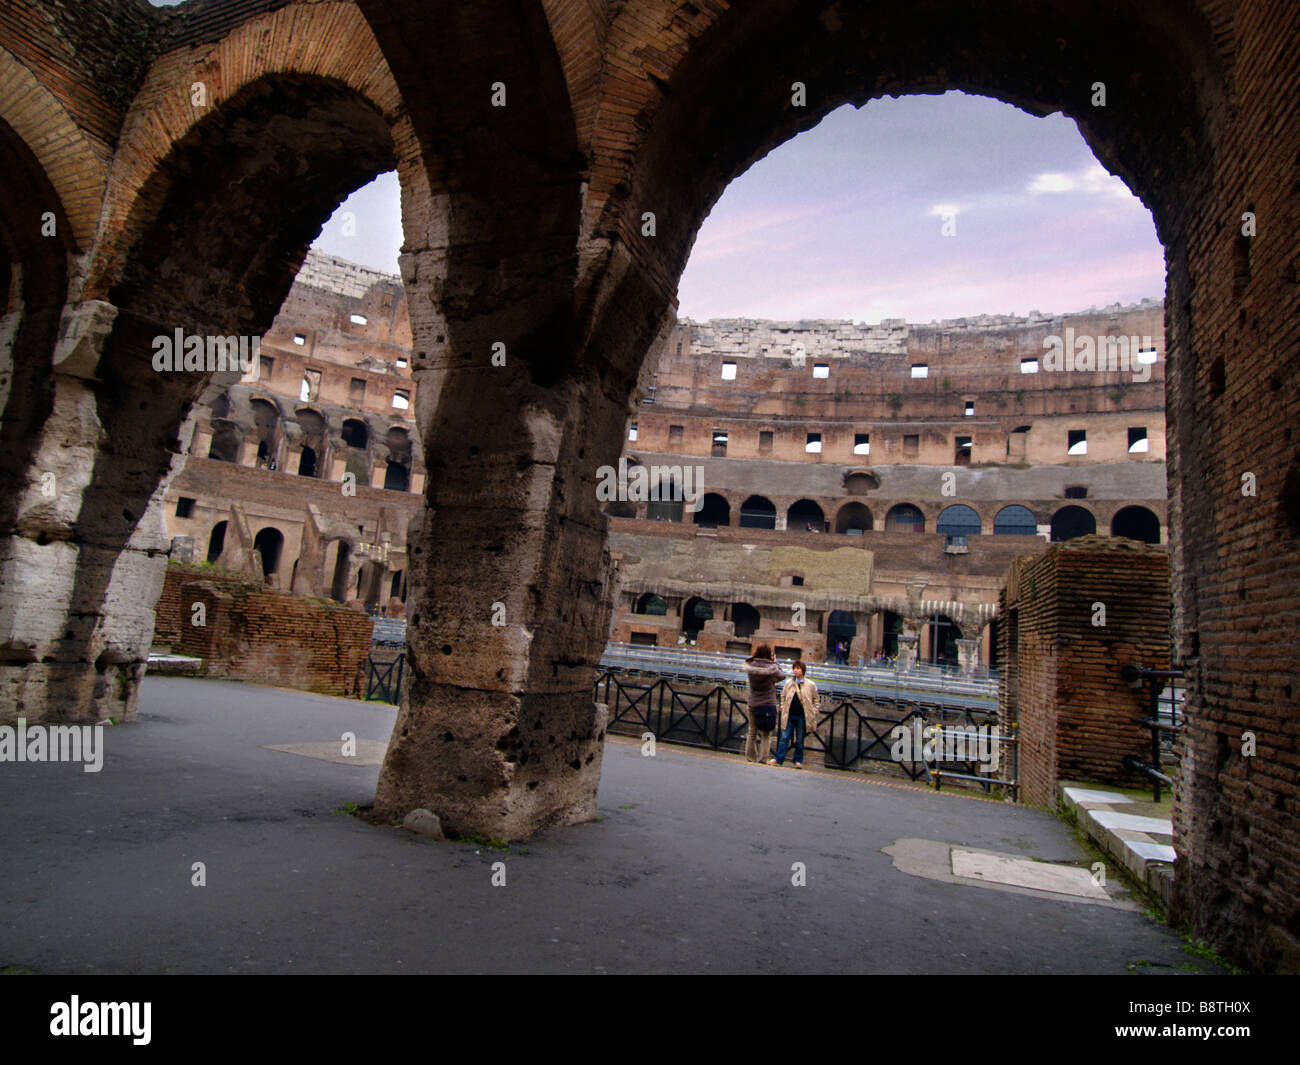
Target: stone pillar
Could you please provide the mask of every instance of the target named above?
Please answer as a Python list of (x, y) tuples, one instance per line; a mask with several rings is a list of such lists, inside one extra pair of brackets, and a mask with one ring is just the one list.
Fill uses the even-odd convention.
[[(105, 428), (100, 413), (116, 402), (96, 377), (105, 347), (118, 326), (118, 308), (104, 302), (88, 301), (65, 308), (53, 357), (54, 391), (52, 411), (42, 427), (16, 507), (15, 533), (0, 544), (0, 718), (81, 722), (133, 719), (153, 631), (153, 608), (162, 588), (169, 546), (160, 508), (170, 462), (180, 456), (156, 451), (144, 458), (124, 447), (124, 437), (146, 449), (154, 445), (146, 434), (131, 435), (136, 422)], [(147, 334), (135, 341), (138, 350), (150, 351)], [(175, 411), (161, 404), (163, 416)], [(158, 388), (165, 396), (169, 382)]]
[(626, 410), (572, 378), (543, 387), (532, 379), (522, 359), (494, 368), (487, 363), (492, 333), (462, 348), (484, 352), (484, 366), (447, 368), (434, 424), (421, 426), (426, 455), (438, 457), (426, 508), (409, 536), (413, 601), (408, 604), (411, 681), (387, 753), (375, 801), (375, 812), (387, 820), (422, 806), (436, 812), (450, 833), (517, 839), (549, 825), (593, 819), (605, 730), (593, 698), (594, 671), (608, 632), (613, 575), (596, 488), (599, 467), (617, 464)]
[(979, 663), (979, 651), (980, 639), (958, 639), (956, 643), (958, 648), (959, 668), (961, 675), (972, 676)]
[(916, 660), (916, 651), (918, 639), (917, 635), (898, 634), (898, 647), (897, 668), (899, 672), (907, 672), (911, 670)]

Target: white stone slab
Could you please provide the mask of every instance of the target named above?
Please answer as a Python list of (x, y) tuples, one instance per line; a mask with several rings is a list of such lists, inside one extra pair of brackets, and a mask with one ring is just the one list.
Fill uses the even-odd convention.
[(1079, 787), (1067, 787), (1063, 789), (1064, 794), (1078, 804), (1097, 804), (1110, 805), (1134, 802), (1133, 798), (1114, 792), (1100, 791)]
[(1176, 858), (1174, 847), (1163, 844), (1141, 841), (1126, 841), (1126, 848), (1135, 852), (1145, 861), (1156, 861), (1174, 863)]
[(1018, 858), (962, 850), (954, 848), (952, 852), (952, 869), (955, 876), (988, 882), (992, 882), (1074, 896), (1103, 899), (1109, 898), (1104, 889), (1094, 882), (1088, 869), (1037, 862), (1030, 859)]
[(1172, 823), (1170, 819), (1155, 818), (1106, 810), (1089, 810), (1089, 816), (1098, 824), (1104, 828), (1115, 830), (1127, 830), (1172, 836)]

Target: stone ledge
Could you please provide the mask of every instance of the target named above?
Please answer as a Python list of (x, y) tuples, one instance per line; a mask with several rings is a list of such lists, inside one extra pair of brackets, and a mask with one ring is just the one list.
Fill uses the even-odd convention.
[(1125, 808), (1135, 805), (1137, 801), (1116, 792), (1063, 782), (1059, 787), (1060, 802), (1076, 816), (1079, 828), (1104, 851), (1122, 863), (1126, 869), (1168, 908), (1173, 892), (1173, 865), (1175, 853), (1172, 843), (1172, 822), (1166, 818), (1142, 816)]

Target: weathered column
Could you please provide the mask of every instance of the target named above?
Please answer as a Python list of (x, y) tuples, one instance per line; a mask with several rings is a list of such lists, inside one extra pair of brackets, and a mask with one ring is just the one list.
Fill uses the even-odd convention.
[[(100, 420), (102, 398), (90, 386), (106, 344), (116, 327), (117, 308), (101, 301), (87, 301), (66, 309), (52, 359), (55, 384), (53, 410), (43, 426), (16, 510), (16, 532), (0, 549), (0, 638), (0, 715), (38, 720), (89, 721), (133, 718), (153, 630), (153, 607), (161, 590), (169, 544), (162, 519), (161, 500), (166, 483), (139, 477), (130, 482), (135, 491), (111, 496), (100, 487), (104, 470), (132, 464), (132, 455), (113, 449)], [(154, 460), (165, 472), (168, 459)]]
[(980, 641), (976, 639), (958, 639), (956, 642), (958, 650), (959, 670), (962, 675), (971, 676), (979, 664), (979, 647)]
[(918, 637), (912, 634), (899, 634), (898, 639), (898, 645), (897, 668), (899, 672), (907, 672), (911, 670), (915, 662)]

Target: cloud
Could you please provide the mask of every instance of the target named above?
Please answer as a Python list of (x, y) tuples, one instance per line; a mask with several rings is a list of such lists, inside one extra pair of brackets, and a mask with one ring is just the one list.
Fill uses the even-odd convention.
[(1120, 179), (1109, 173), (1100, 165), (1095, 165), (1072, 174), (1048, 172), (1037, 174), (1025, 189), (1031, 195), (1053, 194), (1073, 192), (1111, 196), (1124, 199), (1131, 198), (1132, 194)]

